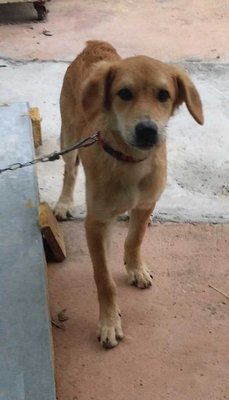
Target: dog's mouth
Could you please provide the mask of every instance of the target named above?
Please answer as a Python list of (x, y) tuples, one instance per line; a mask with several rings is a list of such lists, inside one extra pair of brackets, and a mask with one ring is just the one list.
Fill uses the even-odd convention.
[(159, 142), (155, 143), (149, 142), (147, 143), (133, 143), (132, 146), (141, 150), (149, 150), (156, 146), (158, 143)]
[(156, 136), (156, 137), (144, 139), (144, 140), (135, 139), (131, 144), (132, 146), (141, 150), (149, 150), (158, 145), (160, 141), (158, 136)]

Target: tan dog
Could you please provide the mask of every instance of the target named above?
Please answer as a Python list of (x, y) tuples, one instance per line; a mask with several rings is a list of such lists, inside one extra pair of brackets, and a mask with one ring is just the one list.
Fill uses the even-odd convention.
[(63, 189), (55, 210), (57, 216), (64, 219), (72, 213), (73, 201), (73, 193), (79, 157), (82, 161), (86, 177), (86, 199), (87, 203), (86, 232), (89, 249), (94, 269), (94, 276), (97, 287), (100, 310), (98, 328), (98, 337), (102, 345), (107, 348), (115, 347), (123, 337), (120, 313), (116, 298), (116, 287), (109, 269), (108, 253), (111, 224), (117, 215), (130, 210), (129, 230), (125, 243), (124, 259), (130, 284), (142, 288), (150, 288), (152, 278), (141, 257), (140, 248), (149, 218), (165, 186), (166, 180), (166, 128), (167, 122), (179, 105), (185, 102), (190, 113), (199, 124), (203, 124), (203, 117), (201, 100), (195, 87), (186, 73), (174, 67), (148, 57), (140, 56), (122, 59), (111, 45), (105, 42), (89, 41), (85, 49), (68, 68), (64, 80), (60, 101), (62, 122), (61, 135), (61, 147), (65, 148), (100, 130), (100, 140), (91, 147), (72, 152), (64, 156), (65, 168)]

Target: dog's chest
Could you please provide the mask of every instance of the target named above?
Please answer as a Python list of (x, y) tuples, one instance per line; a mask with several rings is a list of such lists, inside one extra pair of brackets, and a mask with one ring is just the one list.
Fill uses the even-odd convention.
[(133, 208), (138, 208), (149, 209), (153, 207), (163, 189), (165, 180), (165, 170), (163, 173), (163, 179), (161, 179), (160, 169), (156, 163), (150, 160), (143, 164), (134, 164), (134, 165), (111, 163), (104, 168), (104, 163), (100, 163), (94, 164), (94, 169), (85, 168), (86, 175), (87, 201), (88, 210), (94, 214), (100, 219), (105, 219), (113, 217)]
[(103, 196), (104, 206), (105, 208), (110, 209), (115, 213), (119, 213), (136, 207), (147, 195), (148, 190), (151, 185), (152, 181), (150, 170), (143, 173), (137, 171), (133, 169), (133, 171), (123, 171), (110, 177), (109, 183), (106, 185), (104, 185), (104, 192), (105, 196)]

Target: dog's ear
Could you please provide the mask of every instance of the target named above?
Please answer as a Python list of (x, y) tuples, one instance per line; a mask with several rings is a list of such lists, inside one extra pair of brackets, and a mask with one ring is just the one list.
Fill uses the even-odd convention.
[(97, 113), (110, 108), (111, 104), (111, 96), (110, 92), (112, 83), (114, 79), (116, 70), (114, 64), (108, 62), (102, 61), (93, 67), (93, 68), (89, 76), (83, 85), (81, 94), (82, 104), (85, 113), (88, 119), (92, 119)]
[(180, 106), (184, 101), (190, 113), (196, 121), (198, 123), (203, 126), (204, 120), (202, 105), (200, 97), (198, 91), (189, 77), (185, 72), (177, 68), (173, 68), (173, 77), (175, 82), (176, 92), (176, 96), (174, 104), (174, 109)]

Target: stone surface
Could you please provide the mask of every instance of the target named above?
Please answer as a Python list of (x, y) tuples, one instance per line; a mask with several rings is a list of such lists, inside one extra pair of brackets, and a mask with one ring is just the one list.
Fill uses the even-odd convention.
[[(124, 56), (135, 54), (148, 54), (154, 57), (168, 61), (189, 59), (194, 60), (206, 59), (215, 61), (224, 60), (229, 61), (228, 46), (229, 22), (229, 2), (225, 0), (210, 1), (202, 0), (198, 2), (182, 0), (145, 0), (141, 1), (127, 0), (108, 1), (104, 0), (87, 0), (83, 1), (75, 0), (55, 0), (46, 4), (49, 11), (47, 23), (36, 23), (36, 13), (31, 4), (0, 5), (0, 32), (0, 46), (2, 56), (19, 59), (72, 60), (81, 49), (84, 42), (89, 39), (106, 39), (115, 45)], [(44, 30), (51, 32), (52, 36), (43, 35)]]

